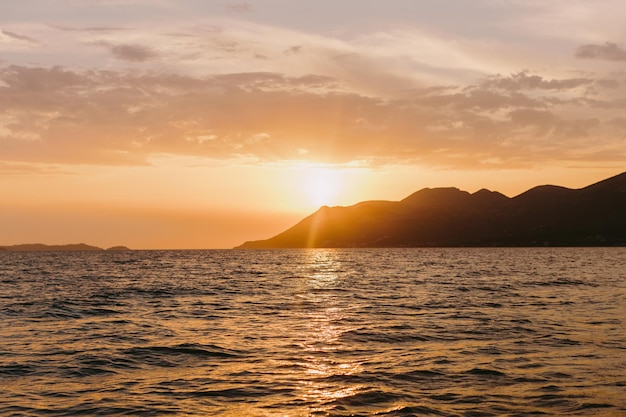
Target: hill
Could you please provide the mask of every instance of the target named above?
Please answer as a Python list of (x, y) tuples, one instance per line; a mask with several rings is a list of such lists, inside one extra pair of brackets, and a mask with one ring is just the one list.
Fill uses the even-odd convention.
[(269, 239), (245, 242), (237, 248), (374, 247), (444, 247), (469, 246), (626, 246), (626, 172), (580, 189), (572, 189), (549, 185), (535, 187), (513, 198), (484, 189), (472, 194), (455, 188), (422, 189), (400, 201), (369, 201), (346, 207), (323, 207), (287, 230)]

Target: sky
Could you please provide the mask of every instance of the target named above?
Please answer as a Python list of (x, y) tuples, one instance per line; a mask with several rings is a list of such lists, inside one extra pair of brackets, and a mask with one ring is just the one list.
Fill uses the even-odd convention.
[(484, 187), (512, 197), (536, 185), (551, 184), (579, 188), (626, 171), (626, 8), (621, 0), (318, 0), (314, 2), (287, 0), (25, 0), (0, 2), (0, 245), (24, 243), (86, 243), (104, 247), (123, 245), (136, 249), (175, 249), (230, 248), (246, 241), (272, 237), (324, 205), (349, 205), (366, 200), (399, 200), (420, 189), (453, 186), (472, 193)]

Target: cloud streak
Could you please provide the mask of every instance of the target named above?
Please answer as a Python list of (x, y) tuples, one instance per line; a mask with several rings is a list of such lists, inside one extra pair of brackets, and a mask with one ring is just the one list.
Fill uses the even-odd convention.
[(12, 39), (34, 45), (38, 45), (41, 43), (40, 42), (33, 38), (13, 32), (6, 30), (0, 30), (0, 33), (5, 36)]

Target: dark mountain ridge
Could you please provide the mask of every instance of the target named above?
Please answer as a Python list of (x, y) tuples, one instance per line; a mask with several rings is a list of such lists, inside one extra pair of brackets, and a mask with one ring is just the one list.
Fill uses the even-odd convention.
[(500, 193), (482, 189), (472, 194), (455, 188), (424, 188), (399, 201), (366, 201), (347, 207), (323, 207), (294, 226), (270, 239), (246, 242), (238, 248), (369, 247), (443, 247), (468, 246), (626, 246), (626, 172), (580, 189), (572, 189), (550, 185), (535, 187), (511, 199)]

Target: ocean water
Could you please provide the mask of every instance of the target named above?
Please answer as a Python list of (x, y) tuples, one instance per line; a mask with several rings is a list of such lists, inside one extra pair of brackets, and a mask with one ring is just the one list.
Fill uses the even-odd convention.
[(476, 248), (472, 249), (400, 249), (224, 251), (155, 251), (47, 253), (0, 253), (0, 416), (96, 416), (100, 415), (181, 416), (626, 416), (626, 248)]

